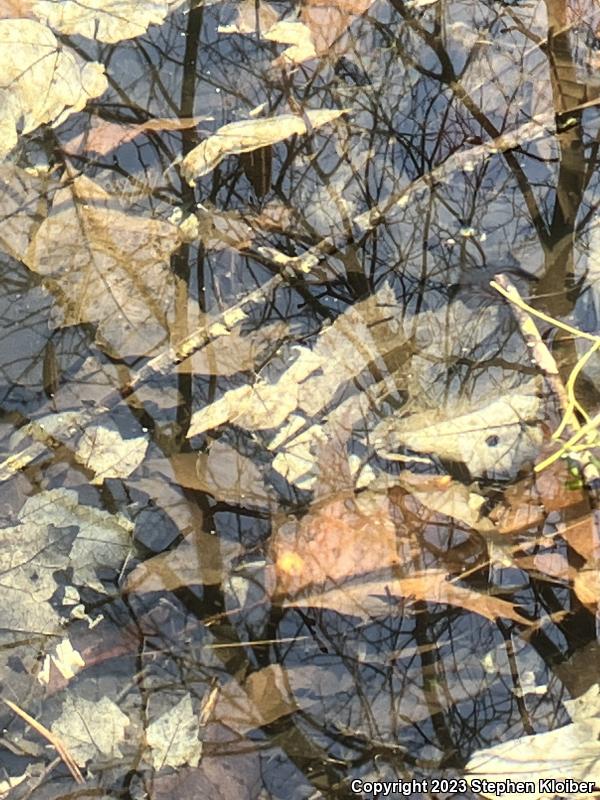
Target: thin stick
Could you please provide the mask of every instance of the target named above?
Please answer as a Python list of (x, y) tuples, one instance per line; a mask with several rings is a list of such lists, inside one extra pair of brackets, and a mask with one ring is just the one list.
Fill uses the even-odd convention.
[(77, 783), (81, 784), (85, 783), (84, 779), (76, 762), (60, 739), (16, 704), (9, 700), (3, 699), (3, 702), (33, 728), (37, 732), (48, 741), (54, 747), (58, 754), (69, 770)]

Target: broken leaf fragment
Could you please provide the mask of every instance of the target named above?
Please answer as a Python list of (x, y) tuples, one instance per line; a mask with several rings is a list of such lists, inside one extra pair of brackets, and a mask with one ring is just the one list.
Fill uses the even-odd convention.
[(103, 66), (95, 62), (84, 63), (75, 53), (60, 45), (51, 30), (43, 24), (30, 19), (0, 19), (0, 159), (5, 157), (17, 144), (18, 133), (26, 134), (45, 123), (59, 124), (71, 114), (84, 108), (90, 98), (102, 95), (108, 86)]
[(335, 120), (348, 111), (347, 109), (319, 109), (305, 111), (303, 115), (285, 114), (269, 118), (251, 119), (230, 123), (220, 128), (211, 136), (190, 152), (183, 160), (181, 167), (182, 176), (190, 185), (194, 185), (195, 179), (209, 173), (228, 155), (248, 152), (280, 142), (295, 134), (302, 135)]

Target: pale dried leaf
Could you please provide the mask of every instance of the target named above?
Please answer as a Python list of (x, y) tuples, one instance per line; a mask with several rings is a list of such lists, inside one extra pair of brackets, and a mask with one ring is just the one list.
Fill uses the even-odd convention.
[(224, 126), (194, 149), (184, 159), (181, 166), (181, 173), (190, 185), (194, 185), (195, 179), (208, 173), (218, 165), (222, 159), (228, 155), (249, 152), (284, 140), (295, 134), (300, 135), (308, 132), (306, 118), (314, 130), (342, 116), (347, 110), (318, 109), (305, 111), (305, 116), (290, 114), (284, 114), (277, 117), (245, 120), (234, 122)]
[[(573, 723), (552, 731), (518, 738), (474, 753), (466, 765), (467, 779), (471, 784), (476, 779), (495, 782), (506, 781), (508, 777), (513, 781), (532, 781), (536, 790), (532, 792), (503, 791), (501, 796), (507, 800), (540, 800), (566, 794), (561, 791), (544, 790), (543, 780), (554, 779), (558, 781), (570, 780), (585, 781), (598, 785), (600, 781), (600, 719), (596, 718)], [(570, 798), (591, 796), (589, 790), (582, 792), (565, 792)], [(484, 797), (497, 798), (497, 793), (481, 792)]]
[(22, 134), (28, 133), (45, 123), (59, 124), (71, 114), (84, 108), (90, 98), (102, 95), (108, 86), (103, 65), (93, 62), (84, 63), (75, 53), (60, 45), (49, 28), (33, 20), (27, 19), (0, 19), (0, 159), (4, 158), (17, 143), (19, 130)]
[(472, 475), (504, 473), (514, 474), (526, 460), (533, 460), (542, 442), (541, 426), (533, 424), (541, 421), (541, 399), (534, 394), (512, 394), (494, 401), (478, 409), (458, 415), (453, 414), (438, 422), (434, 412), (425, 412), (411, 415), (403, 419), (386, 419), (375, 430), (375, 448), (383, 457), (401, 445), (422, 453), (433, 454), (443, 458), (466, 464)]
[(107, 478), (126, 478), (142, 463), (148, 447), (148, 438), (144, 435), (137, 437), (125, 439), (115, 425), (110, 421), (102, 425), (95, 425), (87, 427), (77, 443), (75, 454), (76, 460), (95, 473), (90, 482), (95, 485), (101, 485)]
[(192, 437), (217, 427), (235, 418), (239, 413), (240, 407), (244, 406), (252, 392), (252, 386), (242, 386), (229, 391), (225, 395), (204, 408), (194, 413), (191, 419), (187, 437)]
[(57, 669), (61, 676), (68, 680), (75, 676), (85, 665), (85, 661), (82, 657), (80, 652), (74, 649), (69, 639), (65, 638), (56, 646), (54, 654), (47, 654), (42, 667), (37, 677), (38, 682), (48, 684), (50, 680), (50, 670), (53, 668)]
[(175, 0), (38, 0), (33, 4), (33, 11), (38, 18), (63, 34), (71, 35), (76, 34), (104, 42), (112, 43), (141, 36), (153, 24), (162, 24)]
[(483, 496), (471, 491), (463, 484), (447, 479), (443, 481), (429, 479), (429, 485), (425, 485), (423, 480), (407, 471), (403, 471), (400, 476), (400, 483), (405, 488), (426, 508), (464, 523), (470, 528), (481, 531), (495, 531), (495, 525), (488, 519), (482, 516), (481, 510), (485, 500)]
[(282, 322), (265, 325), (255, 331), (243, 333), (240, 325), (230, 331), (226, 329), (224, 334), (217, 337), (191, 357), (183, 362), (179, 368), (180, 372), (226, 376), (234, 375), (238, 372), (254, 370), (259, 360), (284, 337), (288, 329), (287, 323)]
[(184, 764), (198, 765), (202, 751), (202, 743), (198, 738), (198, 718), (194, 712), (190, 694), (185, 694), (178, 703), (149, 724), (146, 731), (146, 741), (150, 749), (149, 761), (157, 771), (165, 767), (178, 767)]
[(113, 701), (106, 697), (93, 701), (75, 695), (67, 695), (61, 715), (51, 726), (52, 733), (61, 739), (79, 766), (84, 766), (90, 759), (95, 765), (121, 759), (123, 755), (119, 746), (125, 739), (125, 730), (129, 724), (129, 719), (117, 706)]
[[(315, 417), (326, 408), (344, 383), (350, 381), (374, 363), (381, 367), (384, 377), (380, 393), (391, 394), (397, 390), (393, 380), (388, 374), (384, 359), (402, 351), (405, 360), (410, 351), (390, 309), (389, 287), (384, 286), (377, 294), (350, 308), (321, 332), (313, 348), (295, 347), (296, 358), (274, 384), (258, 379), (253, 385), (233, 389), (207, 407), (193, 414), (189, 435), (195, 435), (230, 421), (249, 430), (268, 430), (284, 425), (268, 446), (273, 451), (284, 446), (285, 451), (278, 460), (276, 468), (292, 480), (300, 479), (314, 462), (314, 456), (309, 453), (314, 437), (308, 432), (300, 431), (299, 417), (290, 416), (298, 407), (308, 418)], [(363, 418), (374, 398), (369, 395), (368, 379), (362, 392), (354, 391), (354, 397), (331, 412), (330, 419), (344, 428), (350, 427)], [(308, 481), (314, 480), (314, 475), (306, 477)]]
[(310, 29), (304, 23), (285, 20), (278, 22), (269, 29), (264, 35), (265, 39), (282, 44), (290, 45), (283, 52), (280, 58), (282, 62), (288, 62), (299, 64), (317, 56)]

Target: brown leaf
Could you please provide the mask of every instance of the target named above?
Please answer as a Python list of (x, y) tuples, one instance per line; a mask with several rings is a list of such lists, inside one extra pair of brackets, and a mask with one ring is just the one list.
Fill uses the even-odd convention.
[(164, 131), (181, 130), (193, 127), (201, 121), (204, 117), (182, 118), (154, 118), (138, 124), (128, 124), (108, 121), (94, 116), (88, 131), (77, 136), (67, 142), (64, 147), (65, 152), (77, 154), (84, 152), (93, 152), (104, 156), (119, 146), (132, 140), (141, 134), (151, 131)]
[(342, 38), (350, 26), (358, 16), (366, 12), (374, 0), (338, 0), (334, 2), (330, 0), (308, 0), (304, 5), (300, 14), (301, 21), (305, 23), (311, 32), (315, 48), (318, 55), (329, 54), (342, 55), (347, 48)]
[(241, 686), (233, 680), (223, 686), (214, 713), (214, 719), (240, 734), (244, 734), (254, 729), (270, 723), (297, 710), (297, 704), (289, 688), (285, 672), (280, 665), (273, 664), (249, 675)]
[[(535, 488), (544, 507), (546, 512), (557, 511), (578, 506), (582, 504), (587, 507), (587, 499), (583, 489), (568, 489), (568, 482), (571, 476), (567, 472), (564, 462), (556, 462), (535, 476)], [(547, 452), (540, 453), (540, 458), (544, 458)]]
[(158, 591), (171, 591), (191, 585), (207, 585), (220, 583), (223, 576), (222, 556), (218, 537), (201, 531), (195, 531), (184, 539), (179, 545), (172, 550), (155, 556), (140, 564), (128, 575), (121, 588), (124, 593), (134, 592), (143, 593)]
[(591, 511), (583, 516), (573, 521), (568, 521), (565, 528), (561, 530), (561, 535), (573, 549), (583, 557), (588, 565), (595, 565), (600, 557), (600, 533), (598, 530), (596, 517)]

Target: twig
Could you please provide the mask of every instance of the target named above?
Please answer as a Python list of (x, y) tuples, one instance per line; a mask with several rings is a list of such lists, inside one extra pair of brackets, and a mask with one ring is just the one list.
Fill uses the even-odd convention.
[(71, 773), (75, 781), (80, 784), (85, 783), (84, 779), (76, 762), (60, 739), (44, 726), (38, 722), (26, 712), (10, 700), (3, 699), (4, 703), (50, 743), (54, 748)]

